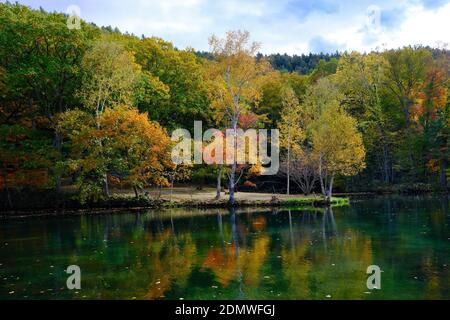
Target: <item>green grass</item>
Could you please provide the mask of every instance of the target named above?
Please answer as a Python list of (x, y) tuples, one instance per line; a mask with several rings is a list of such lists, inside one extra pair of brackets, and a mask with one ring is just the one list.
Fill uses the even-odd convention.
[[(326, 204), (324, 198), (320, 197), (298, 197), (300, 198), (295, 198), (283, 200), (282, 199), (281, 203), (286, 206), (311, 206), (324, 205)], [(335, 206), (344, 206), (349, 205), (350, 201), (350, 199), (349, 198), (339, 197), (332, 197), (330, 205)]]

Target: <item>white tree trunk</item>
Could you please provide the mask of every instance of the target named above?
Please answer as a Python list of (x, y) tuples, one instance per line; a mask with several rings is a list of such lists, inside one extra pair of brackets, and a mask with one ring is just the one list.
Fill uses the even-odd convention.
[(223, 165), (219, 165), (219, 167), (217, 177), (216, 191), (216, 195), (215, 199), (218, 200), (221, 198), (221, 181), (222, 175)]
[(291, 140), (290, 127), (288, 130), (288, 151), (287, 168), (287, 195), (291, 194), (290, 193), (290, 154), (291, 144)]
[(231, 172), (229, 176), (229, 204), (234, 206), (235, 202), (235, 180), (237, 167), (236, 158), (236, 141), (237, 119), (236, 117), (232, 120), (233, 134), (233, 161), (231, 169)]

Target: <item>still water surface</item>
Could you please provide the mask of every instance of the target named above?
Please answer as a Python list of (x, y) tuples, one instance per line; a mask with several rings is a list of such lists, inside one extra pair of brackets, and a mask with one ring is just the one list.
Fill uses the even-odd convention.
[[(304, 210), (239, 210), (235, 212), (222, 210), (149, 212), (20, 219), (0, 221), (0, 299), (240, 299), (450, 299), (450, 218), (448, 197), (379, 197), (362, 200), (353, 200), (350, 206), (330, 209)], [(81, 269), (81, 290), (67, 290), (65, 269), (70, 265), (78, 265)], [(378, 265), (382, 269), (380, 290), (368, 291), (366, 270), (369, 265)]]

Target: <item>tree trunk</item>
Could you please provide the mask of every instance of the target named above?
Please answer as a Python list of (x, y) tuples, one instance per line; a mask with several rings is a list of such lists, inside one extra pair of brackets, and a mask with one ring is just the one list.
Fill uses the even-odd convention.
[(444, 157), (440, 162), (440, 184), (445, 190), (447, 187), (447, 178), (446, 173), (447, 165), (447, 161)]
[(218, 200), (221, 198), (221, 181), (222, 175), (223, 165), (219, 165), (217, 177), (216, 191), (216, 195), (215, 199)]
[(136, 200), (137, 198), (138, 200), (139, 196), (138, 190), (136, 186), (133, 186), (133, 191), (134, 189)]
[[(55, 131), (54, 141), (54, 145), (57, 151), (59, 156), (62, 158), (62, 143), (61, 138), (57, 131)], [(61, 176), (60, 172), (55, 172), (55, 177), (56, 183), (55, 187), (57, 192), (59, 193), (61, 190)]]
[(404, 110), (405, 122), (406, 129), (408, 129), (410, 126), (410, 107), (409, 98), (406, 97), (402, 97), (401, 102)]
[(290, 193), (290, 137), (290, 127), (288, 130), (288, 150), (287, 167), (287, 193), (285, 194), (289, 195)]
[(9, 209), (13, 209), (13, 206), (12, 201), (8, 184), (7, 179), (7, 175), (6, 166), (4, 166), (3, 175), (4, 182), (5, 186), (5, 189), (7, 197), (8, 205)]
[(172, 202), (173, 194), (174, 181), (174, 177), (172, 175), (171, 179), (171, 183), (170, 196), (170, 202)]
[(388, 155), (388, 151), (386, 143), (383, 143), (383, 163), (384, 177), (384, 181), (385, 183), (389, 183), (390, 179), (389, 178), (389, 170)]
[(236, 168), (236, 164), (235, 161), (232, 165), (231, 171), (229, 179), (229, 203), (230, 205), (234, 205), (235, 203), (235, 178)]
[(394, 184), (394, 166), (392, 162), (392, 160), (390, 166), (391, 179), (391, 183)]
[(322, 169), (322, 161), (323, 160), (319, 159), (319, 177), (321, 189), (322, 194), (325, 196), (326, 196), (326, 192), (324, 183), (324, 179)]
[(236, 143), (237, 123), (238, 119), (234, 118), (232, 122), (233, 132), (233, 161), (231, 169), (231, 172), (229, 176), (229, 204), (234, 206), (235, 202), (235, 180), (237, 167), (236, 158)]
[(108, 182), (108, 178), (107, 174), (104, 174), (103, 181), (103, 183), (104, 195), (109, 198), (110, 196), (109, 186)]
[(334, 174), (332, 174), (330, 180), (327, 192), (326, 193), (326, 202), (329, 203), (331, 202), (332, 196), (333, 184), (334, 178)]
[(310, 195), (314, 186), (316, 180), (314, 179), (316, 178), (310, 178), (312, 179), (307, 179), (306, 194), (305, 194), (306, 196)]

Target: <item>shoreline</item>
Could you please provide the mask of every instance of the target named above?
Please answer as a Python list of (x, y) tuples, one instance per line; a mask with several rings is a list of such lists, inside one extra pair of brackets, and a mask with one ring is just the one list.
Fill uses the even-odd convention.
[[(231, 209), (226, 195), (219, 200), (214, 199), (214, 191), (210, 189), (194, 192), (179, 188), (173, 193), (166, 193), (156, 196), (154, 194), (137, 198), (127, 193), (115, 193), (107, 200), (82, 204), (73, 198), (73, 194), (65, 193), (56, 193), (28, 194), (15, 203), (23, 204), (12, 210), (0, 210), (0, 220), (17, 219), (36, 217), (64, 216), (77, 215), (112, 214), (125, 211), (132, 212), (151, 210), (184, 209)], [(244, 192), (238, 192), (236, 202), (233, 207), (237, 209), (244, 208), (278, 208), (313, 209), (328, 207), (345, 206), (350, 205), (350, 199), (370, 197), (381, 195), (405, 195), (400, 193), (381, 193), (371, 192), (337, 193), (333, 196), (331, 203), (327, 203), (322, 195), (313, 194), (309, 196)], [(429, 195), (434, 193), (420, 193)], [(48, 203), (53, 204), (48, 207)]]
[[(230, 206), (227, 199), (217, 200), (206, 200), (200, 201), (196, 200), (172, 201), (168, 200), (134, 199), (123, 199), (114, 206), (114, 201), (101, 203), (94, 206), (70, 206), (42, 208), (27, 208), (12, 210), (8, 210), (0, 213), (0, 220), (19, 219), (33, 217), (61, 216), (80, 215), (107, 214), (112, 214), (125, 211), (132, 212), (146, 210), (189, 209), (227, 209), (234, 208), (238, 209), (243, 208), (301, 208), (305, 209), (312, 208), (322, 208), (330, 206), (340, 206), (349, 205), (351, 199), (347, 197), (333, 197), (330, 203), (327, 203), (324, 198), (315, 196), (307, 197), (294, 197), (287, 199), (274, 198), (269, 201), (263, 200), (237, 200), (233, 206)], [(147, 202), (145, 204), (137, 205), (139, 201)]]

